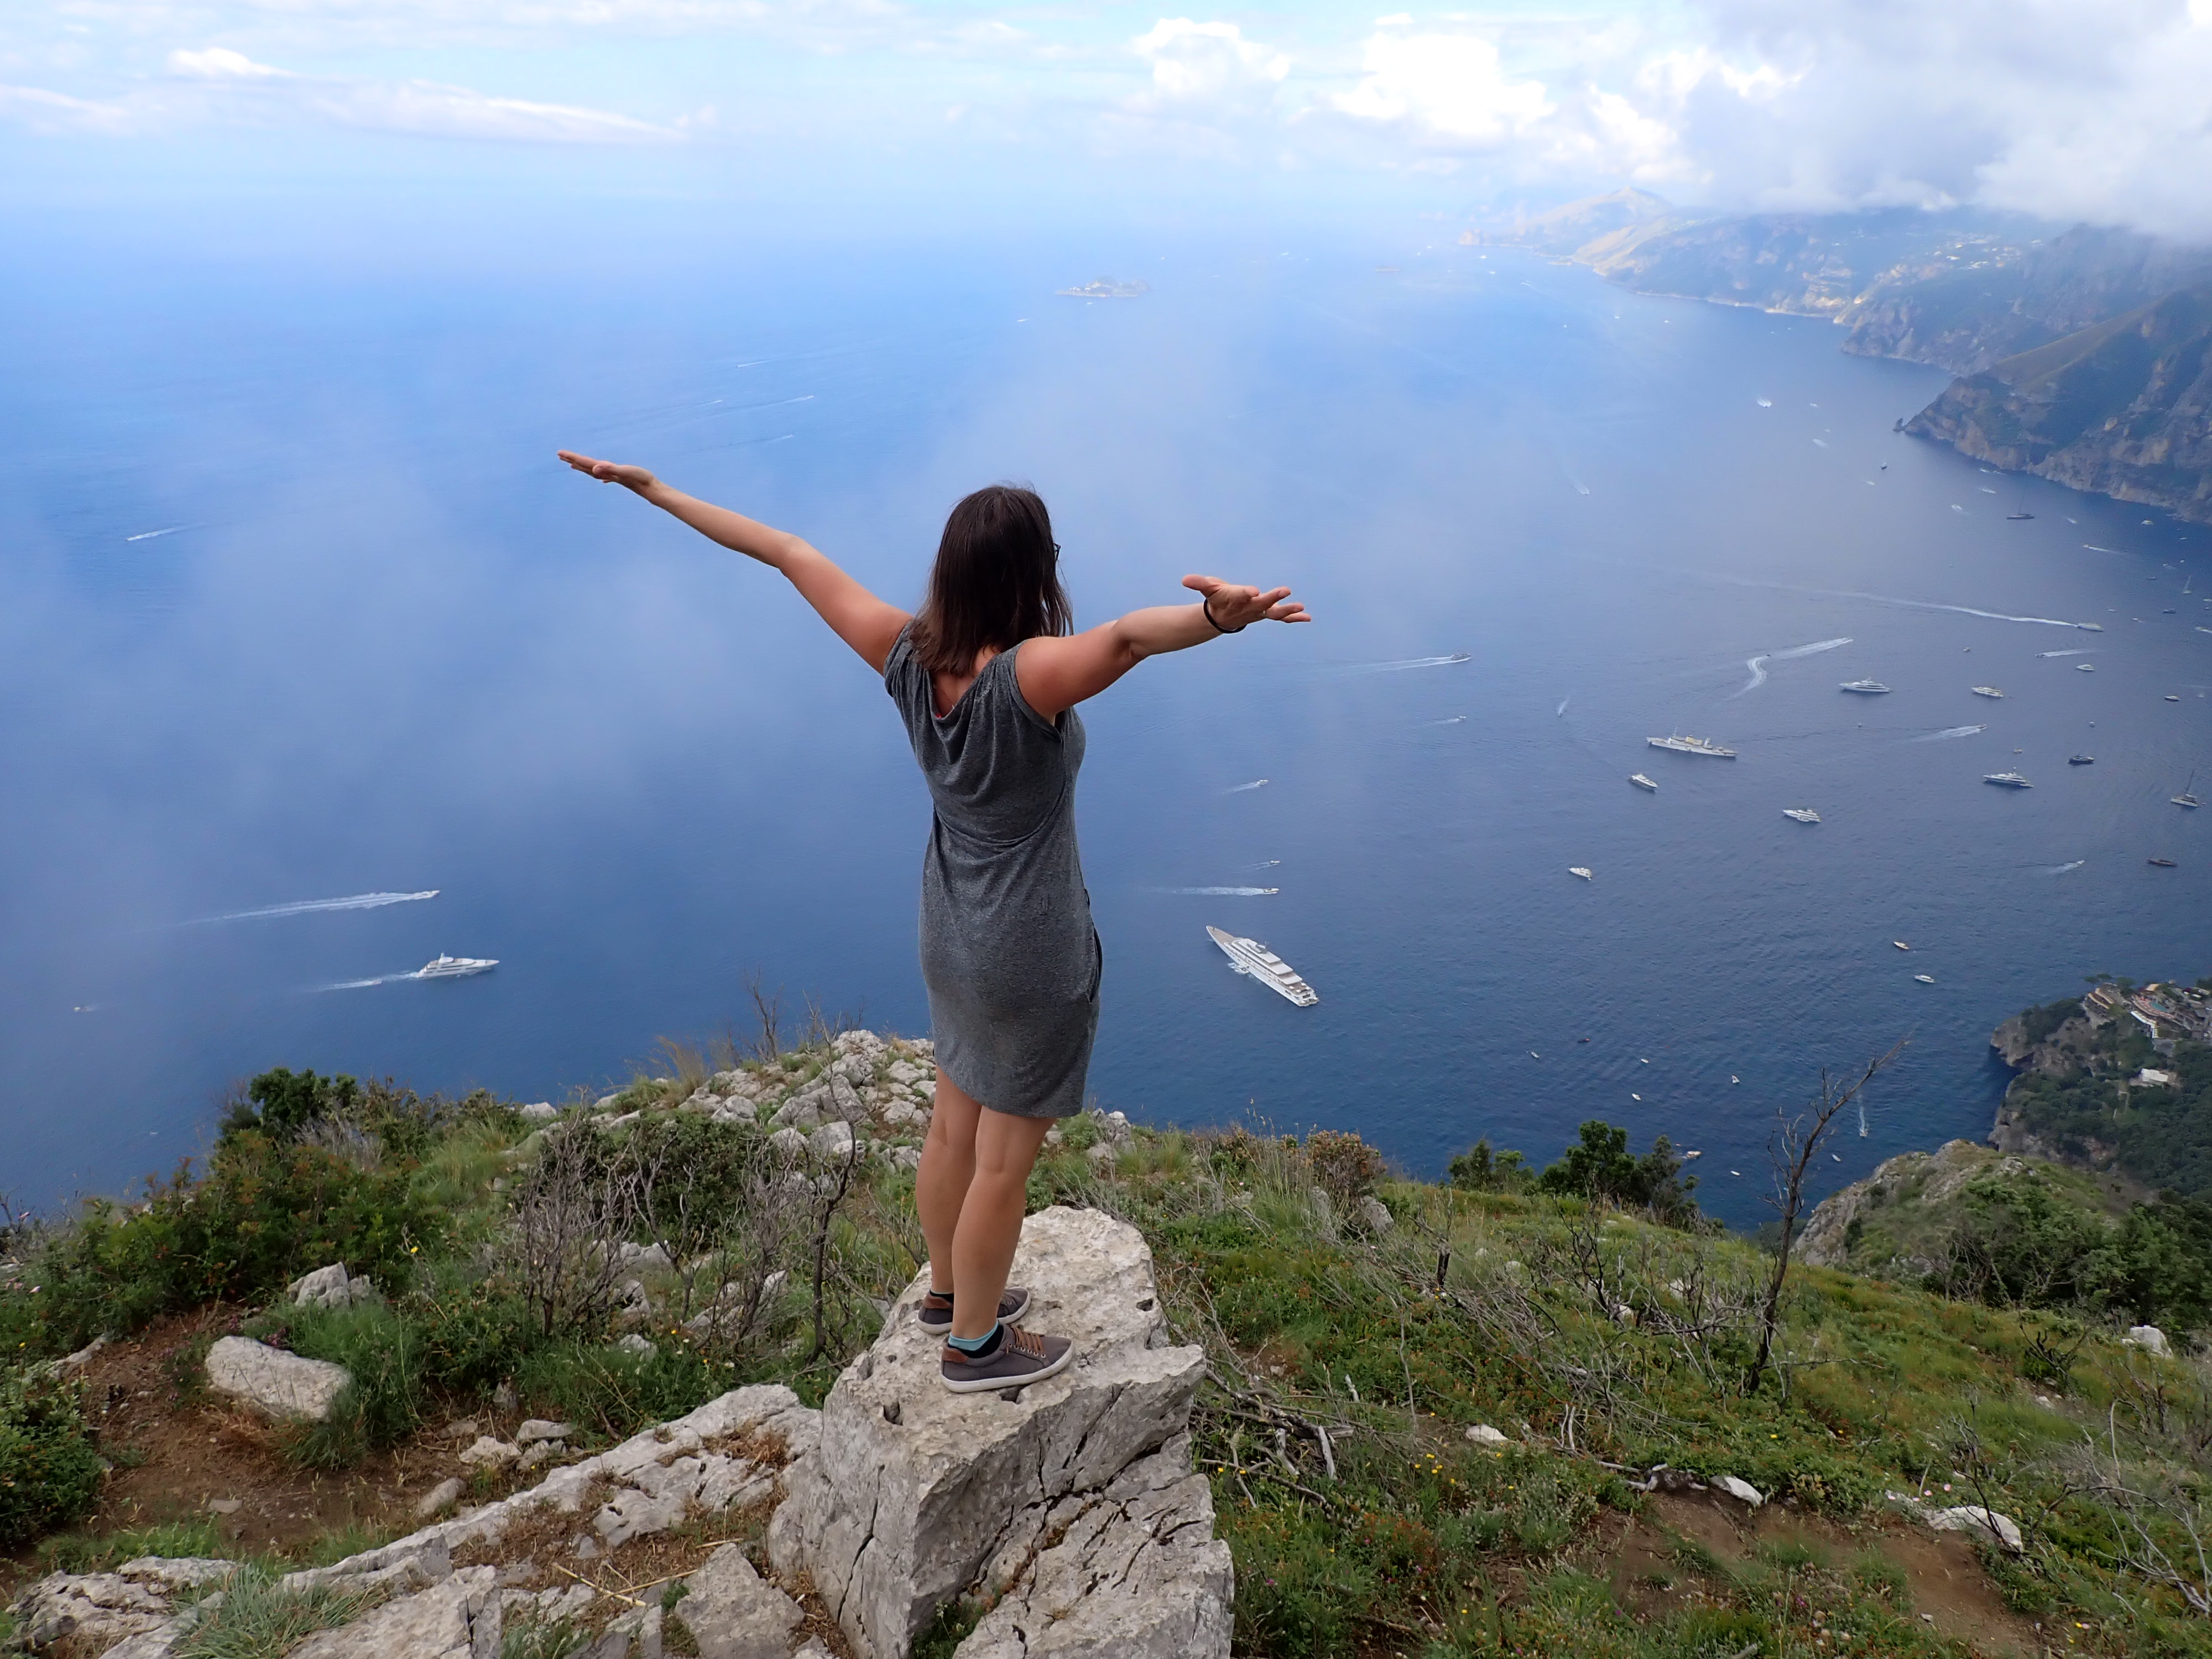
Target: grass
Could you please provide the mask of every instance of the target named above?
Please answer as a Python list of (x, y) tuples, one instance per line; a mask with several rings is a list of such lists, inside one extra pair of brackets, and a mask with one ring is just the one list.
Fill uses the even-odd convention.
[(221, 1601), (178, 1640), (173, 1650), (176, 1659), (279, 1659), (308, 1635), (349, 1623), (382, 1600), (380, 1592), (323, 1585), (286, 1589), (274, 1571), (257, 1563), (244, 1563), (221, 1591)]

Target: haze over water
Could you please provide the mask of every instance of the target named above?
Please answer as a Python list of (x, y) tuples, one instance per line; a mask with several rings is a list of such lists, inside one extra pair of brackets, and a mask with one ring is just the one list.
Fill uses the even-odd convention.
[[(627, 266), (545, 241), (502, 258), (266, 275), (108, 249), (9, 278), (0, 432), (16, 465), (0, 510), (0, 755), (14, 808), (0, 822), (0, 1185), (28, 1200), (107, 1189), (201, 1147), (227, 1083), (280, 1062), (537, 1099), (621, 1079), (656, 1040), (744, 1025), (746, 972), (884, 1027), (924, 1030), (913, 911), (928, 802), (881, 688), (775, 576), (551, 460), (560, 445), (652, 466), (677, 484), (804, 533), (892, 599), (914, 601), (949, 503), (993, 478), (1031, 480), (1050, 502), (1081, 624), (1176, 596), (1186, 570), (1292, 586), (1318, 618), (1148, 665), (1092, 706), (1079, 824), (1108, 965), (1095, 1091), (1142, 1120), (1353, 1127), (1424, 1175), (1481, 1134), (1546, 1160), (1591, 1115), (1701, 1150), (1702, 1200), (1753, 1224), (1772, 1110), (1906, 1034), (1915, 1043), (1823, 1175), (1839, 1183), (1898, 1151), (1984, 1133), (2004, 1077), (1984, 1046), (1994, 1023), (2098, 971), (2193, 977), (2212, 968), (2212, 828), (2166, 799), (2212, 765), (2212, 567), (2203, 528), (2007, 476), (1891, 431), (1946, 383), (1939, 370), (1843, 356), (1827, 325), (1631, 295), (1532, 257), (1382, 239), (1094, 237), (1041, 246), (687, 247), (668, 226)], [(1322, 994), (1302, 1012), (1229, 971), (1206, 923), (1263, 939)], [(442, 951), (501, 959), (495, 974), (454, 983), (380, 982)], [(1152, 283), (1141, 301), (1086, 303), (1052, 295), (1104, 271)], [(1680, 728), (1738, 749), (1733, 763), (1650, 750), (1644, 738)], [(1979, 779), (2017, 768), (2036, 787), (2010, 793)]]

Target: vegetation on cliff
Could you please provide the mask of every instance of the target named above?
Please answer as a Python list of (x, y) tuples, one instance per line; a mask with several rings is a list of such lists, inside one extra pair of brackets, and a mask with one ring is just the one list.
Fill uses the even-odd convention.
[[(2203, 1534), (2212, 1376), (2195, 1358), (2160, 1358), (2044, 1315), (1818, 1269), (1790, 1279), (1771, 1367), (1745, 1392), (1774, 1263), (1759, 1247), (1701, 1224), (1668, 1148), (1632, 1156), (1617, 1129), (1589, 1124), (1570, 1155), (1540, 1175), (1483, 1146), (1446, 1186), (1395, 1179), (1356, 1135), (1152, 1132), (1091, 1114), (1063, 1124), (1034, 1176), (1032, 1200), (1104, 1207), (1145, 1231), (1177, 1340), (1204, 1343), (1212, 1367), (1194, 1432), (1237, 1565), (1237, 1650), (1252, 1654), (1592, 1655), (1942, 1654), (2012, 1650), (2212, 1654), (2192, 1537)], [(922, 1054), (870, 1039), (779, 1054), (712, 1076), (693, 1063), (554, 1116), (494, 1100), (425, 1101), (395, 1088), (270, 1083), (201, 1168), (151, 1183), (144, 1203), (102, 1205), (10, 1239), (0, 1311), (14, 1382), (67, 1409), (13, 1419), (51, 1461), (27, 1533), (92, 1509), (84, 1530), (48, 1537), (47, 1559), (98, 1561), (154, 1548), (254, 1555), (280, 1528), (244, 1471), (312, 1465), (317, 1492), (349, 1491), (354, 1545), (405, 1525), (420, 1486), (447, 1472), (446, 1419), (565, 1419), (580, 1452), (751, 1380), (781, 1378), (818, 1400), (921, 1263), (909, 1166)], [(251, 1431), (197, 1389), (198, 1354), (231, 1328), (349, 1367), (354, 1384), (330, 1423)], [(297, 1305), (285, 1285), (334, 1258), (376, 1279), (382, 1297), (335, 1309)], [(2018, 1522), (2022, 1549), (1927, 1531), (1910, 1507), (1984, 1506)], [(210, 1445), (250, 1507), (210, 1519)], [(1764, 1495), (1756, 1514), (1715, 1492), (1723, 1476)], [(808, 1101), (847, 1101), (852, 1118), (805, 1123)], [(312, 1559), (326, 1541), (295, 1529), (281, 1549)], [(514, 1477), (479, 1466), (467, 1479), (486, 1497)], [(64, 1368), (59, 1357), (102, 1334), (112, 1346)]]

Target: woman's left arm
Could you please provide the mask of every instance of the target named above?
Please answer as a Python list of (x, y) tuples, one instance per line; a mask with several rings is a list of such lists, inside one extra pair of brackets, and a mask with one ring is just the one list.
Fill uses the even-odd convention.
[(1265, 591), (1203, 575), (1189, 575), (1182, 584), (1203, 596), (1200, 605), (1148, 607), (1073, 636), (1040, 636), (1023, 642), (1015, 660), (1016, 679), (1024, 699), (1038, 714), (1048, 720), (1109, 688), (1146, 657), (1189, 648), (1264, 619), (1292, 623), (1311, 621), (1302, 605), (1290, 600), (1287, 586)]
[(558, 457), (577, 471), (603, 482), (620, 484), (714, 541), (781, 572), (844, 641), (879, 674), (910, 615), (876, 596), (804, 539), (668, 487), (645, 468), (599, 460), (563, 450)]

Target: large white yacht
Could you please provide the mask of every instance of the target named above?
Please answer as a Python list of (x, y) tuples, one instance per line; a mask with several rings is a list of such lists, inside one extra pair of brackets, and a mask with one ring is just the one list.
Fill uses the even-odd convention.
[(1986, 783), (2014, 789), (2024, 789), (2033, 787), (2031, 781), (2023, 775), (2015, 771), (2008, 771), (1984, 775), (1983, 781)]
[(442, 953), (411, 976), (422, 980), (458, 978), (488, 972), (498, 965), (497, 959), (477, 959), (454, 957)]
[(1215, 944), (1225, 953), (1236, 972), (1254, 977), (1298, 1006), (1314, 1006), (1320, 1000), (1317, 994), (1287, 964), (1256, 940), (1232, 934), (1209, 924), (1206, 930)]
[(1678, 752), (1732, 759), (1736, 757), (1736, 750), (1718, 745), (1707, 738), (1676, 733), (1664, 738), (1652, 737), (1646, 740), (1650, 746)]
[(1892, 689), (1886, 684), (1869, 678), (1839, 684), (1839, 689), (1850, 692), (1869, 695), (1887, 694)]

